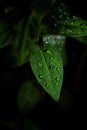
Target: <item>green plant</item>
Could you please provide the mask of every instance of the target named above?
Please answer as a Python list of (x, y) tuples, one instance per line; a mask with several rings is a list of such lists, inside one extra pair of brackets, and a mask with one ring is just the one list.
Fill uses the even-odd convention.
[(41, 95), (44, 90), (56, 101), (58, 101), (61, 93), (61, 89), (63, 80), (63, 68), (67, 63), (67, 57), (65, 44), (66, 42), (66, 37), (71, 37), (76, 39), (84, 43), (87, 43), (87, 21), (75, 16), (74, 17), (68, 8), (67, 5), (65, 1), (57, 0), (41, 0), (43, 1), (38, 0), (34, 1), (35, 0), (32, 1), (23, 1), (20, 6), (16, 1), (12, 3), (12, 2), (8, 1), (7, 3), (1, 2), (0, 3), (1, 12), (0, 13), (0, 48), (2, 61), (2, 65), (4, 64), (12, 69), (13, 68), (20, 68), (27, 63), (30, 69), (30, 70), (27, 71), (29, 78), (24, 79), (22, 83), (21, 81), (19, 92), (18, 90), (18, 105), (21, 111), (25, 113), (32, 109), (39, 101), (41, 97)]

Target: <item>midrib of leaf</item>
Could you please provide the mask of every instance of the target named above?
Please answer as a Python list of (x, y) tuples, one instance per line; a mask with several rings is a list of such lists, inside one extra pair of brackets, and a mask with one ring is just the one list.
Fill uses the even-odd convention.
[[(62, 58), (57, 56), (60, 56), (56, 54), (58, 54), (57, 50), (58, 52), (57, 47), (56, 45), (52, 46), (50, 46), (49, 45), (49, 50), (52, 51), (53, 55), (57, 61), (58, 57), (60, 62), (60, 58)], [(49, 67), (48, 65), (49, 65), (48, 61), (47, 59), (46, 61), (46, 57), (45, 60), (46, 63), (48, 63), (47, 65), (48, 67), (47, 67), (50, 75), (50, 78), (52, 82), (51, 93), (53, 88), (54, 95), (56, 92), (54, 90), (54, 86), (56, 86), (54, 80), (53, 82), (53, 78), (52, 80), (54, 74), (52, 72), (51, 74), (51, 70), (50, 72), (48, 66)], [(61, 89), (60, 85), (61, 87), (62, 86), (62, 82), (61, 82), (61, 86), (60, 84), (57, 84), (58, 87), (57, 87), (59, 91), (58, 91), (59, 93)], [(59, 70), (59, 77), (61, 74), (60, 73), (64, 73), (60, 71)], [(59, 95), (56, 95), (56, 98), (59, 99)], [(63, 80), (63, 77), (61, 77), (61, 81)], [(63, 64), (61, 63), (62, 68), (63, 66)], [(50, 49), (50, 47), (52, 47), (52, 49)], [(44, 55), (43, 53), (44, 56), (45, 57), (47, 56)], [(57, 51), (56, 52), (56, 53), (53, 52)], [(44, 53), (46, 52), (42, 52)], [(57, 63), (58, 65), (58, 62)], [(58, 67), (58, 66), (57, 65), (57, 67)], [(62, 69), (61, 68), (61, 70), (62, 70)], [(54, 72), (54, 71), (53, 70), (53, 72)], [(62, 76), (63, 76), (64, 75), (62, 75)], [(50, 91), (49, 90), (49, 92), (50, 92)]]
[[(42, 54), (43, 59), (44, 59), (47, 70), (47, 74), (48, 72), (50, 76), (50, 82), (53, 87), (53, 85), (51, 75), (51, 74), (48, 68), (47, 62), (44, 55), (42, 50), (40, 48), (40, 50)], [(50, 94), (50, 90), (48, 93)]]
[[(59, 101), (58, 100), (60, 96), (60, 94), (62, 83), (61, 85), (62, 81), (62, 78), (63, 74), (62, 69), (63, 71), (60, 56), (59, 57), (59, 64), (57, 61), (57, 55), (59, 53), (55, 54), (50, 55), (49, 52), (48, 54), (46, 50), (46, 53), (44, 49), (48, 50), (52, 52), (55, 50), (53, 49), (51, 49), (47, 47), (47, 49), (45, 48), (41, 49), (40, 47), (36, 45), (36, 47), (35, 45), (32, 51), (32, 53), (30, 57), (30, 62), (32, 70), (33, 71), (36, 78), (39, 82), (41, 85), (50, 96), (52, 96), (52, 97), (55, 101)], [(53, 55), (55, 59), (51, 62), (50, 61), (49, 56), (52, 56), (53, 58)], [(54, 67), (53, 68), (55, 69), (51, 70), (49, 69), (51, 63)], [(42, 64), (41, 66), (37, 64), (40, 62), (40, 64)], [(58, 71), (57, 69), (59, 66), (60, 70)], [(40, 78), (41, 75), (44, 78)], [(55, 79), (58, 78), (58, 80)], [(47, 56), (48, 58), (45, 57)]]
[[(52, 84), (52, 80), (51, 75), (48, 68), (47, 63), (46, 65), (46, 60), (44, 56), (43, 52), (40, 47), (39, 51), (41, 52), (42, 57), (44, 60), (43, 59), (44, 63), (44, 64), (47, 70), (47, 74), (49, 74), (50, 76), (50, 86), (54, 86)], [(51, 93), (49, 92), (48, 92), (49, 94)], [(47, 91), (47, 88), (46, 89)]]

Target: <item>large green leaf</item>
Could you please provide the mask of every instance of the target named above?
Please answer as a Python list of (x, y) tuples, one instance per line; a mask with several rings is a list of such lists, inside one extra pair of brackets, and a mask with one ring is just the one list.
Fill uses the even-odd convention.
[(57, 1), (53, 9), (43, 20), (42, 32), (45, 34), (51, 34), (55, 35), (53, 34), (68, 36), (74, 37), (79, 36), (83, 36), (87, 35), (87, 21), (84, 20), (76, 16), (71, 15), (70, 11), (67, 8), (66, 4), (62, 2)]
[(30, 58), (30, 62), (32, 70), (38, 81), (48, 94), (52, 96), (52, 97), (55, 101), (59, 101), (58, 100), (60, 96), (60, 94), (63, 78), (63, 69), (62, 60), (58, 51), (54, 45), (54, 47), (47, 45), (44, 46), (40, 48), (38, 45), (35, 45), (31, 53)]

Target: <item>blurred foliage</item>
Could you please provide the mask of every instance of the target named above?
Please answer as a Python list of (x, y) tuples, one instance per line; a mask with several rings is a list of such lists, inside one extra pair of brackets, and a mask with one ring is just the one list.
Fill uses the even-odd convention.
[[(20, 118), (17, 125), (14, 120), (13, 121), (14, 126), (8, 125), (12, 123), (6, 123), (6, 121), (0, 121), (1, 126), (5, 125), (10, 128), (15, 129), (15, 130), (22, 126), (22, 122), (23, 120), (23, 129), (26, 130), (28, 129), (33, 130), (40, 130), (31, 120), (30, 113), (37, 109), (38, 104), (43, 102), (43, 105), (46, 101), (45, 98), (49, 99), (45, 105), (49, 104), (50, 100), (52, 105), (56, 104), (63, 112), (68, 113), (72, 111), (73, 105), (72, 95), (70, 91), (67, 91), (66, 87), (67, 85), (65, 81), (66, 79), (66, 73), (71, 72), (73, 76), (73, 71), (76, 60), (79, 62), (78, 56), (81, 51), (82, 47), (85, 48), (87, 44), (87, 23), (86, 18), (73, 10), (77, 7), (74, 1), (63, 0), (31, 0), (29, 1), (25, 0), (21, 1), (13, 0), (14, 1), (8, 0), (8, 1), (2, 0), (4, 1), (0, 1), (0, 86), (1, 104), (1, 108), (4, 112), (4, 114), (10, 113), (16, 116), (14, 112), (16, 108), (17, 114)], [(84, 66), (86, 55), (86, 49), (81, 58), (80, 64), (81, 72), (78, 70), (76, 74), (76, 79), (74, 84), (77, 85), (79, 81), (79, 75), (81, 75), (83, 64)], [(66, 47), (69, 39), (69, 43), (71, 48)], [(84, 43), (80, 49), (79, 43)], [(26, 117), (24, 117), (28, 114), (28, 121)], [(76, 44), (72, 45), (73, 40)], [(61, 88), (65, 85), (64, 89)], [(75, 52), (71, 50), (75, 49)], [(68, 78), (68, 84), (70, 82)], [(67, 77), (70, 78), (69, 74)], [(5, 109), (7, 106), (7, 110)], [(64, 71), (67, 70), (67, 72)], [(21, 118), (22, 115), (22, 119)]]
[(38, 128), (35, 124), (28, 120), (25, 120), (24, 125), (24, 126), (23, 130), (40, 130), (40, 128)]
[(18, 105), (21, 112), (26, 113), (34, 108), (39, 101), (41, 97), (40, 92), (36, 87), (33, 81), (28, 81), (30, 80), (26, 81), (22, 84), (22, 85), (19, 92), (18, 97)]

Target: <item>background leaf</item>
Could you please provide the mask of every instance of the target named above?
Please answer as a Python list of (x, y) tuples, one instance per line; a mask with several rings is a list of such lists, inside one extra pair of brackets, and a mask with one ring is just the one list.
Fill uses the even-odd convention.
[(52, 96), (55, 101), (59, 101), (58, 100), (60, 96), (60, 93), (62, 84), (63, 76), (63, 67), (61, 58), (59, 53), (55, 46), (53, 47), (47, 45), (40, 48), (38, 45), (35, 45), (31, 53), (30, 57), (30, 61), (31, 67), (33, 71), (33, 72), (36, 77), (38, 81), (45, 90), (46, 92)]
[(7, 27), (7, 25), (3, 24), (0, 25), (1, 27), (1, 29), (0, 34), (1, 32), (0, 39), (1, 37), (0, 42), (0, 47), (3, 47), (7, 45), (12, 43), (11, 47), (11, 51), (9, 53), (8, 61), (10, 61), (11, 66), (15, 67), (20, 66), (28, 62), (30, 54), (30, 52), (35, 42), (37, 42), (39, 38), (39, 32), (40, 24), (42, 17), (38, 17), (38, 14), (34, 11), (32, 11), (30, 15), (26, 16), (25, 16), (24, 20), (23, 18), (18, 21), (16, 21), (16, 23), (11, 25), (11, 23), (8, 24), (10, 25), (8, 25), (11, 31), (9, 32), (8, 30), (6, 33), (6, 29), (9, 29), (5, 27)]
[(61, 35), (74, 37), (79, 36), (86, 36), (87, 34), (87, 21), (83, 20), (83, 19), (76, 16), (73, 16), (70, 11), (66, 5), (67, 4), (60, 1), (56, 1), (55, 5), (52, 11), (50, 11), (50, 13), (43, 19), (43, 23), (44, 27), (43, 26), (42, 31), (44, 34)]
[(19, 91), (18, 98), (18, 106), (21, 112), (26, 113), (33, 109), (38, 103), (40, 100), (40, 96), (41, 98), (40, 92), (36, 87), (33, 81), (25, 81), (21, 86)]
[(85, 37), (75, 37), (75, 39), (82, 43), (86, 44), (87, 46), (87, 36), (83, 36)]
[(1, 21), (0, 24), (0, 48), (2, 48), (8, 46), (10, 44), (12, 44), (12, 37), (11, 33), (12, 33), (10, 29), (9, 30), (9, 25), (7, 24), (3, 21)]

